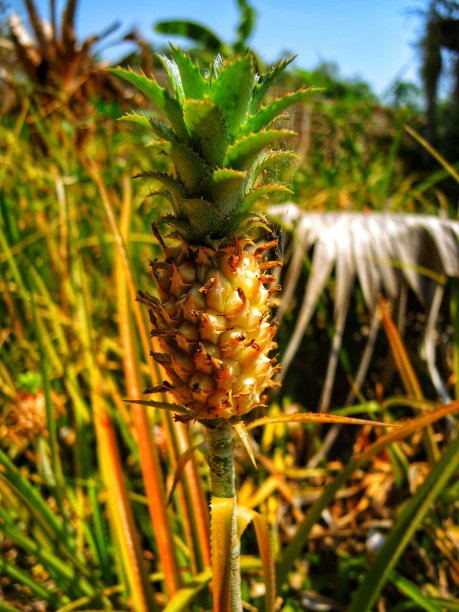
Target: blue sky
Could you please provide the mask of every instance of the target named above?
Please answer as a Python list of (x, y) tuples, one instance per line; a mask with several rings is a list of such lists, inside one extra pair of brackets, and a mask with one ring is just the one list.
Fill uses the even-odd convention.
[[(350, 77), (358, 76), (369, 82), (376, 93), (383, 94), (398, 75), (408, 80), (418, 80), (418, 69), (414, 44), (418, 36), (420, 21), (414, 11), (426, 4), (419, 0), (251, 0), (258, 13), (257, 27), (250, 43), (267, 62), (274, 61), (287, 51), (298, 53), (296, 65), (310, 69), (325, 60), (337, 63), (343, 76)], [(179, 0), (169, 1), (147, 0), (80, 0), (77, 27), (80, 37), (100, 31), (115, 20), (121, 20), (125, 29), (134, 25), (138, 26), (149, 40), (161, 45), (166, 39), (153, 33), (152, 24), (160, 20), (171, 18), (186, 18), (205, 23), (227, 41), (233, 40), (238, 17), (236, 0)], [(48, 0), (37, 0), (43, 15), (47, 15)], [(13, 7), (19, 4), (17, 0), (10, 3)], [(56, 4), (62, 6), (62, 1)]]

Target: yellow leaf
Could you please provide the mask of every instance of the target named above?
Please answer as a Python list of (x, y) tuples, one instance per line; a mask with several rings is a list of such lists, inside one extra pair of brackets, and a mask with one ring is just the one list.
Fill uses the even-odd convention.
[(232, 543), (232, 528), (235, 510), (235, 498), (211, 497), (211, 538), (213, 586), (214, 612), (230, 612), (230, 599), (231, 567), (230, 560), (232, 548), (238, 543)]
[(398, 427), (399, 425), (395, 424), (342, 416), (332, 414), (328, 414), (307, 412), (308, 413), (297, 413), (263, 417), (255, 420), (245, 426), (247, 431), (263, 425), (275, 423), (303, 422), (306, 423), (333, 423), (355, 425), (366, 425), (392, 427)]
[(238, 422), (232, 425), (237, 434), (239, 435), (240, 439), (244, 446), (256, 470), (257, 466), (253, 451), (252, 444), (245, 425), (243, 422)]

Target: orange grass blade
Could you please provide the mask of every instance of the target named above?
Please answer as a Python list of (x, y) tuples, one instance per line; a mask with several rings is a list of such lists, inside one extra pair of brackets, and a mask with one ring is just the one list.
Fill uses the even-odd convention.
[[(194, 521), (199, 547), (199, 553), (201, 554), (203, 566), (207, 568), (211, 566), (210, 529), (210, 521), (208, 505), (202, 486), (202, 482), (198, 471), (197, 458), (193, 455), (187, 464), (184, 471), (185, 481), (188, 493), (189, 503), (194, 515)], [(176, 422), (175, 428), (178, 452), (180, 456), (190, 448), (189, 432), (187, 427), (184, 423)]]
[[(379, 305), (382, 317), (383, 326), (390, 345), (393, 356), (404, 387), (407, 394), (418, 400), (423, 400), (423, 395), (421, 387), (410, 361), (404, 344), (396, 327), (391, 318), (383, 299), (381, 299)], [(423, 438), (429, 458), (434, 462), (439, 461), (440, 453), (431, 427), (427, 427), (423, 433)]]
[(90, 317), (89, 294), (82, 259), (77, 258), (74, 271), (82, 290), (79, 296), (79, 310), (81, 318), (82, 339), (88, 371), (90, 373), (91, 399), (100, 466), (108, 498), (108, 509), (122, 556), (123, 569), (126, 573), (135, 610), (142, 612), (156, 611), (150, 584), (143, 563), (139, 540), (124, 479), (120, 455), (113, 424), (104, 404), (101, 394), (103, 383), (95, 354)]
[(418, 399), (423, 399), (421, 387), (407, 354), (405, 347), (398, 331), (389, 314), (384, 300), (380, 300), (379, 305), (382, 317), (383, 324), (391, 349), (394, 359), (405, 389), (408, 394)]
[[(141, 467), (148, 503), (150, 515), (157, 543), (163, 573), (168, 594), (172, 596), (180, 586), (180, 581), (177, 561), (173, 544), (172, 534), (167, 515), (163, 479), (157, 451), (150, 433), (150, 426), (147, 414), (143, 407), (131, 402), (132, 415), (140, 456)], [(139, 364), (139, 358), (134, 348), (130, 310), (128, 299), (126, 272), (119, 251), (117, 251), (116, 274), (116, 281), (120, 337), (123, 350), (123, 363), (125, 374), (127, 391), (132, 396), (137, 397), (141, 395)], [(121, 230), (125, 239), (128, 234), (130, 215), (130, 198), (125, 198)]]
[(314, 413), (308, 412), (306, 413), (297, 413), (284, 415), (268, 416), (257, 419), (246, 425), (246, 430), (248, 431), (257, 427), (262, 426), (267, 424), (296, 422), (309, 423), (333, 423), (353, 425), (366, 425), (390, 427), (396, 427), (399, 425), (389, 423), (336, 415), (332, 414)]
[(123, 565), (131, 592), (133, 607), (137, 612), (151, 612), (157, 609), (153, 599), (153, 595), (143, 563), (141, 549), (123, 476), (120, 457), (113, 425), (100, 398), (97, 394), (93, 394), (94, 419), (98, 446), (100, 464), (106, 488), (109, 512), (112, 520), (115, 534), (118, 541), (122, 557)]

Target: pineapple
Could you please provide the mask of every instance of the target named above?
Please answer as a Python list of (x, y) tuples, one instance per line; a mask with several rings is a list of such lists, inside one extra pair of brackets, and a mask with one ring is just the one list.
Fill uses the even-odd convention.
[[(256, 74), (253, 57), (249, 53), (224, 62), (218, 56), (207, 71), (201, 72), (186, 54), (171, 45), (171, 57), (159, 56), (170, 81), (170, 90), (160, 87), (154, 77), (119, 68), (114, 71), (144, 93), (168, 121), (168, 125), (144, 114), (130, 113), (122, 118), (141, 125), (151, 134), (152, 169), (137, 175), (150, 179), (170, 202), (172, 211), (153, 227), (164, 254), (163, 260), (151, 262), (152, 274), (158, 290), (158, 298), (139, 291), (139, 300), (148, 305), (153, 328), (150, 335), (157, 337), (161, 350), (151, 355), (166, 371), (169, 381), (147, 391), (151, 393), (169, 391), (180, 407), (179, 419), (209, 422), (215, 419), (237, 421), (254, 408), (264, 404), (266, 388), (273, 385), (273, 376), (278, 368), (272, 355), (276, 327), (271, 315), (271, 295), (278, 290), (271, 271), (281, 263), (267, 260), (267, 253), (277, 245), (274, 240), (257, 247), (254, 241), (261, 228), (269, 228), (261, 207), (268, 201), (280, 201), (291, 193), (288, 184), (297, 156), (283, 144), (294, 133), (277, 125), (287, 107), (307, 96), (309, 88), (285, 95), (265, 106), (261, 102), (270, 85), (293, 58), (288, 58), (261, 75)], [(159, 231), (165, 223), (171, 228), (166, 240)]]

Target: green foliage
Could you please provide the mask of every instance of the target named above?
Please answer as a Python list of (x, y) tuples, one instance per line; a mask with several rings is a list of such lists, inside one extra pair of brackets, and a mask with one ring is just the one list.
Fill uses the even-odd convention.
[(217, 78), (212, 83), (212, 98), (214, 102), (221, 110), (230, 139), (234, 139), (241, 132), (241, 126), (247, 123), (247, 120), (251, 102), (253, 90), (256, 80), (252, 60), (249, 55), (245, 55), (234, 60), (230, 60), (224, 63), (221, 67)]
[(227, 146), (227, 135), (224, 121), (218, 107), (213, 100), (208, 98), (203, 100), (187, 100), (184, 105), (184, 118), (190, 137), (196, 150), (204, 160), (210, 167), (219, 167), (222, 165), (224, 156)]
[(365, 101), (376, 101), (376, 97), (366, 82), (357, 78), (353, 79), (345, 79), (340, 76), (337, 64), (330, 62), (324, 62), (313, 70), (296, 69), (295, 71), (300, 81), (307, 83), (313, 83), (315, 87), (322, 88), (321, 96), (325, 98), (344, 100), (350, 102), (361, 103)]
[(209, 55), (212, 56), (219, 54), (224, 57), (229, 57), (246, 51), (248, 47), (248, 42), (255, 26), (257, 13), (251, 4), (246, 0), (237, 0), (239, 11), (239, 22), (237, 28), (237, 36), (233, 43), (226, 43), (213, 31), (208, 27), (202, 24), (196, 22), (183, 20), (172, 20), (157, 22), (154, 27), (155, 31), (161, 34), (184, 37), (198, 45), (198, 49), (204, 52), (205, 60), (209, 60)]
[[(292, 135), (292, 131), (271, 129), (275, 119), (295, 103), (305, 99), (310, 90), (301, 89), (297, 92), (283, 96), (271, 104), (260, 109), (262, 94), (287, 65), (287, 60), (273, 68), (265, 75), (256, 73), (252, 56), (248, 53), (226, 61), (216, 58), (207, 71), (201, 74), (191, 58), (172, 46), (172, 58), (160, 57), (168, 76), (175, 98), (158, 85), (155, 78), (135, 73), (131, 70), (116, 69), (115, 73), (139, 89), (170, 122), (170, 129), (155, 119), (132, 113), (122, 118), (139, 125), (154, 133), (156, 140), (149, 145), (156, 155), (162, 155), (172, 163), (168, 173), (173, 172), (184, 189), (183, 200), (180, 204), (173, 194), (175, 219), (169, 218), (178, 234), (190, 241), (200, 241), (209, 244), (242, 235), (242, 227), (231, 220), (230, 215), (242, 210), (247, 212), (262, 201), (280, 201), (291, 193), (287, 185), (288, 169), (281, 163), (273, 178), (275, 184), (265, 183), (268, 170), (259, 166), (271, 155), (272, 163), (279, 158), (271, 154), (278, 141)], [(224, 189), (221, 194), (216, 188), (216, 177), (221, 182), (224, 175)], [(165, 175), (163, 182), (166, 188), (171, 179)], [(231, 186), (237, 186), (236, 190), (231, 193)]]

